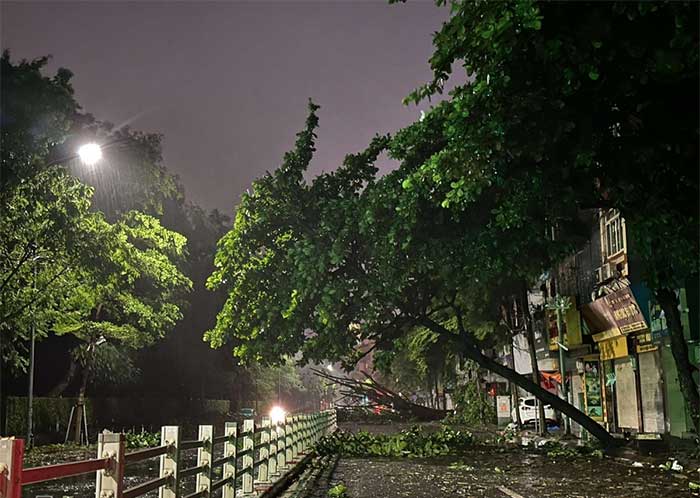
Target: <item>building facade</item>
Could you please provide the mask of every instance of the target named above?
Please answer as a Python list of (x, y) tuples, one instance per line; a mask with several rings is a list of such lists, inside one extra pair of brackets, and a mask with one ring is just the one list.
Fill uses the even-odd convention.
[[(546, 380), (562, 370), (559, 359), (559, 326), (563, 331), (564, 370), (569, 402), (606, 427), (610, 432), (637, 438), (657, 438), (664, 434), (680, 437), (691, 437), (692, 423), (679, 388), (677, 371), (671, 351), (665, 319), (651, 292), (639, 278), (640, 272), (628, 243), (626, 222), (619, 212), (611, 209), (586, 213), (591, 231), (589, 239), (577, 253), (571, 255), (541, 278), (540, 286), (530, 292), (529, 303), (535, 329), (535, 347), (538, 367)], [(697, 278), (689, 276), (687, 286), (677, 290), (684, 332), (696, 377), (700, 357), (698, 289)], [(527, 340), (523, 334), (515, 334), (513, 343), (512, 361), (518, 373), (531, 373)], [(570, 304), (564, 309), (555, 310), (553, 303), (562, 301)], [(580, 433), (580, 427), (572, 423), (573, 431)], [(561, 395), (563, 390), (559, 384), (557, 391)]]

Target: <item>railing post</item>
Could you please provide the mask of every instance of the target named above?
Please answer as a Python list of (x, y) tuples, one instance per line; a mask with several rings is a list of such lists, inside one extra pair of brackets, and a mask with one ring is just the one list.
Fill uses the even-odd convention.
[(24, 440), (12, 438), (4, 438), (0, 440), (0, 498), (21, 498), (22, 490), (22, 477), (24, 450)]
[(320, 434), (319, 427), (321, 417), (319, 413), (315, 413), (313, 416), (313, 441), (314, 445), (318, 442)]
[(179, 498), (179, 472), (178, 468), (179, 464), (180, 430), (179, 426), (164, 426), (161, 430), (161, 445), (169, 446), (168, 452), (160, 457), (160, 477), (170, 476), (170, 480), (167, 484), (159, 488), (159, 498)]
[(300, 452), (301, 452), (300, 447), (300, 416), (296, 414), (293, 418), (293, 460), (295, 464), (298, 461)]
[(269, 455), (268, 462), (268, 471), (271, 481), (275, 481), (278, 475), (278, 440), (277, 442), (278, 434), (278, 425), (276, 421), (274, 424), (271, 424), (270, 431)]
[(293, 449), (293, 421), (294, 417), (287, 415), (284, 429), (285, 431), (285, 467), (291, 465), (294, 458)]
[(304, 433), (304, 437), (303, 452), (308, 453), (312, 445), (312, 441), (311, 437), (312, 433), (311, 423), (312, 419), (310, 414), (303, 415)]
[(259, 452), (259, 459), (260, 463), (258, 469), (258, 475), (257, 482), (260, 484), (265, 485), (269, 484), (269, 470), (268, 466), (269, 462), (270, 425), (270, 421), (269, 417), (263, 417), (261, 423), (262, 430), (260, 431)]
[(222, 477), (230, 480), (222, 487), (222, 498), (235, 498), (236, 482), (237, 429), (237, 424), (234, 422), (225, 422), (225, 433), (229, 438), (224, 445), (224, 456), (232, 459), (224, 464)]
[(276, 428), (277, 432), (277, 444), (278, 448), (277, 457), (277, 464), (278, 474), (282, 474), (287, 468), (286, 461), (286, 420), (280, 423)]
[(294, 459), (299, 460), (301, 455), (303, 455), (303, 451), (304, 425), (303, 419), (305, 415), (297, 415), (297, 421), (296, 434), (297, 432), (296, 441), (297, 441), (296, 448), (297, 457)]
[(213, 425), (199, 425), (198, 439), (204, 441), (203, 446), (198, 449), (197, 466), (206, 466), (197, 474), (196, 481), (196, 491), (206, 491), (208, 497), (211, 492), (213, 452)]
[(255, 455), (255, 451), (254, 440), (255, 436), (254, 429), (254, 420), (250, 419), (243, 421), (243, 445), (242, 450), (244, 454), (242, 458), (242, 491), (243, 495), (251, 495), (253, 492), (253, 478)]
[(97, 458), (107, 458), (111, 459), (111, 465), (107, 469), (101, 470), (96, 473), (96, 498), (122, 498), (123, 489), (124, 466), (125, 444), (125, 438), (123, 434), (119, 433), (103, 433), (98, 436)]

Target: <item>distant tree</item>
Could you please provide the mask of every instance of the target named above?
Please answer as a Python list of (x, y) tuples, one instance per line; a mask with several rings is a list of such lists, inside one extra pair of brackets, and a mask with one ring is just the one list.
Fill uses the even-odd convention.
[(423, 327), (417, 327), (406, 335), (395, 340), (391, 348), (377, 351), (374, 357), (374, 365), (382, 376), (374, 376), (387, 387), (406, 396), (410, 393), (423, 392), (431, 395), (430, 401), (433, 405), (438, 404), (438, 408), (446, 409), (444, 393), (448, 385), (454, 385), (456, 368), (459, 361), (459, 357), (450, 338), (435, 333)]
[[(94, 215), (86, 229), (94, 240), (99, 241), (100, 249), (73, 272), (74, 284), (69, 290), (63, 311), (52, 327), (58, 335), (69, 333), (80, 339), (81, 345), (72, 352), (72, 364), (65, 379), (53, 393), (60, 395), (75, 374), (81, 373), (79, 397), (84, 399), (90, 373), (100, 366), (108, 367), (109, 363), (97, 364), (95, 360), (106, 357), (96, 352), (105, 341), (120, 343), (131, 348), (140, 348), (151, 344), (171, 330), (182, 316), (180, 308), (185, 293), (191, 289), (191, 281), (177, 268), (176, 261), (184, 257), (186, 240), (183, 236), (162, 227), (157, 219), (137, 212), (130, 212), (115, 224), (109, 224), (99, 215)], [(80, 427), (79, 419), (76, 426)]]
[(48, 62), (48, 57), (43, 57), (30, 61), (23, 60), (16, 64), (11, 62), (9, 51), (5, 50), (0, 58), (0, 75), (2, 83), (0, 142), (2, 146), (0, 157), (0, 192), (35, 174), (46, 166), (46, 159), (58, 144), (64, 142), (73, 125), (80, 107), (74, 98), (71, 82), (72, 73), (66, 69), (59, 69), (54, 77), (43, 76), (42, 72)]

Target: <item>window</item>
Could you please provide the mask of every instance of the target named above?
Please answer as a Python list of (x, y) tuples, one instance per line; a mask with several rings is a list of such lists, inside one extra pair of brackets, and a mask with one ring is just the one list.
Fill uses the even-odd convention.
[(606, 224), (606, 231), (607, 257), (617, 254), (625, 249), (624, 240), (624, 226), (621, 218), (618, 213), (611, 218), (607, 219)]

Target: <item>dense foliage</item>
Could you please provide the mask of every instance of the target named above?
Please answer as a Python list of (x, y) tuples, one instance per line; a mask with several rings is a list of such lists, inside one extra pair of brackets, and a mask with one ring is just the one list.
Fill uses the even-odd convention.
[(452, 397), (455, 407), (454, 414), (449, 417), (446, 421), (453, 424), (464, 425), (471, 427), (494, 424), (496, 423), (496, 412), (493, 400), (489, 398), (485, 392), (474, 382), (467, 382), (457, 386), (452, 393)]
[[(462, 65), (466, 79), (419, 121), (390, 137), (377, 137), (364, 152), (349, 156), (337, 170), (306, 182), (303, 175), (313, 154), (317, 119), (313, 104), (307, 124), (280, 168), (256, 181), (251, 192), (243, 197), (233, 230), (221, 240), (209, 286), (227, 290), (228, 298), (208, 339), (216, 346), (229, 338), (239, 342), (235, 352), (241, 357), (269, 361), (301, 349), (306, 359), (345, 357), (351, 364), (358, 341), (373, 340), (377, 349), (390, 349), (419, 326), (451, 340), (462, 354), (519, 385), (579, 422), (598, 437), (614, 443), (601, 427), (567, 403), (480, 353), (482, 349), (507, 336), (498, 324), (500, 300), (522, 290), (582, 241), (590, 229), (579, 222), (581, 209), (618, 208), (626, 217), (647, 284), (659, 292), (678, 285), (697, 270), (697, 116), (683, 111), (686, 105), (697, 108), (698, 71), (697, 4), (483, 2), (450, 2), (452, 16), (434, 38), (433, 81), (408, 98), (416, 103), (441, 91), (457, 63)], [(401, 164), (395, 171), (376, 179), (374, 161), (384, 149)], [(686, 349), (675, 341), (674, 355), (684, 376), (690, 376)], [(698, 404), (690, 381), (683, 389), (691, 409)], [(668, 317), (678, 308), (667, 305)]]
[[(140, 208), (154, 214), (160, 210), (163, 200), (175, 186), (160, 163), (159, 137), (123, 129), (113, 130), (111, 125), (95, 121), (92, 116), (80, 113), (80, 107), (74, 99), (70, 72), (62, 69), (52, 78), (43, 75), (48, 58), (13, 63), (7, 51), (2, 56), (2, 138), (0, 198), (2, 213), (0, 220), (0, 354), (5, 365), (19, 372), (27, 366), (27, 342), (33, 330), (39, 340), (51, 333), (73, 335), (82, 344), (74, 349), (69, 378), (76, 374), (76, 363), (83, 371), (82, 391), (91, 372), (115, 381), (136, 371), (125, 348), (141, 348), (164, 336), (181, 317), (182, 298), (192, 285), (180, 268), (186, 254), (186, 238), (164, 227), (157, 218), (127, 206)], [(104, 194), (104, 187), (96, 189), (84, 183), (86, 173), (73, 155), (80, 142), (95, 140), (105, 145), (104, 170), (117, 168), (126, 182), (138, 179), (128, 172), (139, 172), (138, 188), (124, 189), (133, 194), (128, 201), (102, 206), (94, 204), (94, 191)]]
[[(585, 208), (618, 209), (626, 220), (631, 253), (640, 264), (636, 271), (670, 317), (671, 344), (682, 391), (698, 431), (700, 427), (700, 400), (697, 383), (693, 380), (674, 290), (685, 285), (686, 279), (697, 278), (699, 268), (698, 177), (698, 127), (697, 110), (700, 103), (698, 2), (590, 2), (568, 3), (521, 1), (508, 3), (451, 1), (452, 17), (434, 37), (435, 50), (430, 60), (434, 79), (407, 98), (415, 103), (440, 92), (459, 65), (469, 82), (457, 85), (441, 112), (443, 145), (412, 174), (406, 186), (430, 191), (429, 199), (452, 211), (469, 212), (491, 205), (490, 227), (514, 236), (541, 237), (547, 230), (561, 240), (575, 223), (577, 212)], [(520, 239), (513, 250), (523, 247)]]
[(354, 457), (369, 457), (373, 456), (394, 457), (415, 457), (419, 458), (459, 454), (470, 447), (473, 443), (473, 438), (471, 433), (444, 427), (439, 430), (432, 432), (422, 430), (420, 426), (415, 426), (400, 432), (391, 434), (372, 434), (362, 431), (353, 433), (338, 431), (323, 438), (317, 445), (317, 450), (321, 455), (332, 454)]

